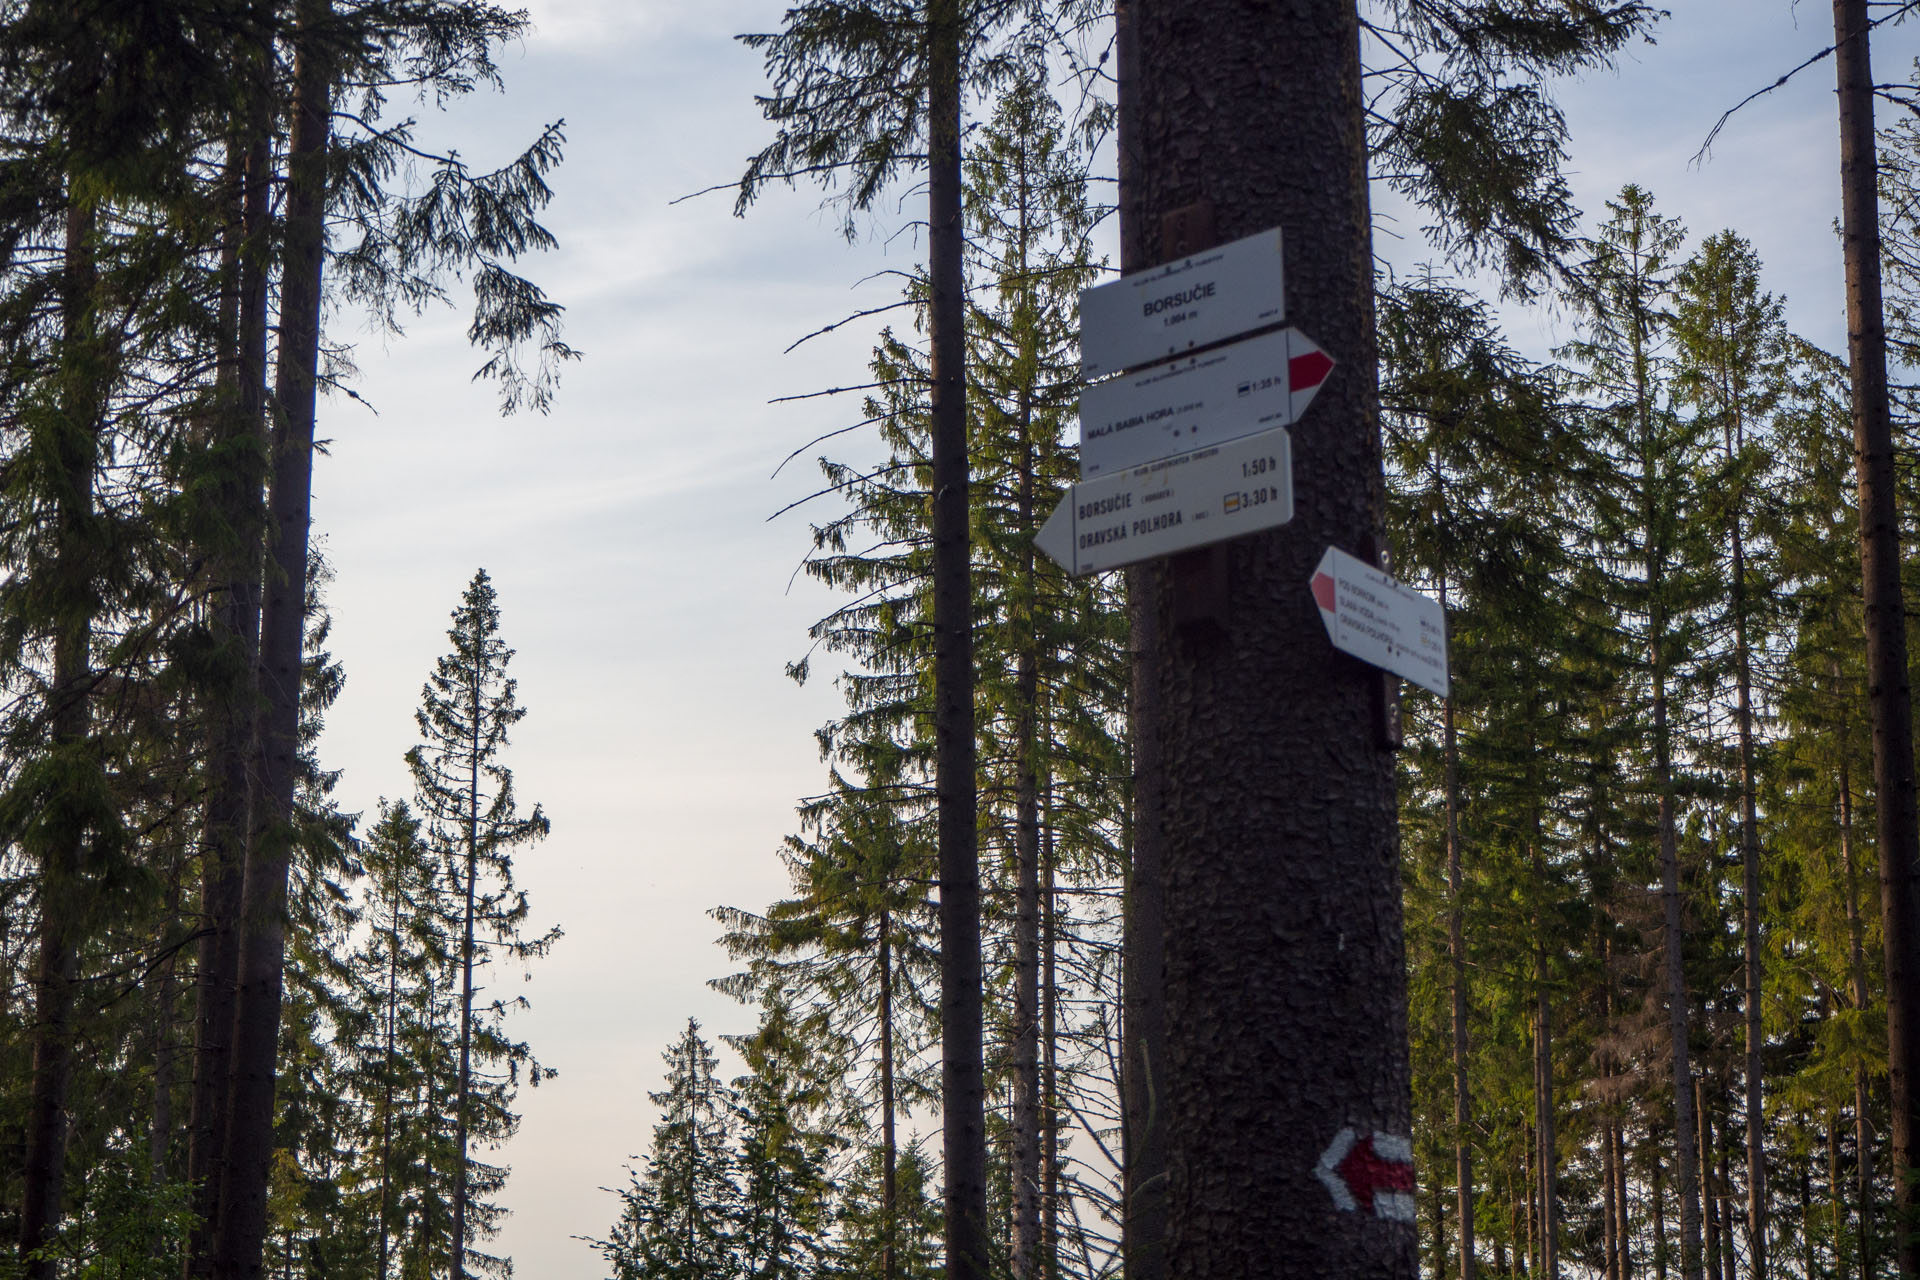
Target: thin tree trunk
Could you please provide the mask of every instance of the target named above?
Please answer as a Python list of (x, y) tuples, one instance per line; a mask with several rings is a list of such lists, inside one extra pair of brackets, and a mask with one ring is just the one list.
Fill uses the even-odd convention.
[(215, 1280), (255, 1280), (262, 1275), (272, 1149), (275, 1077), (285, 957), (285, 909), (293, 840), (292, 810), (296, 781), (323, 252), (326, 169), (330, 119), (331, 65), (316, 34), (330, 20), (331, 0), (299, 0), (297, 31), (275, 402), (277, 420), (269, 517), (274, 540), (262, 620), (259, 790), (242, 892), (240, 960), (226, 1142), (226, 1167), (214, 1251)]
[[(1451, 985), (1451, 1045), (1453, 1081), (1456, 1214), (1459, 1236), (1460, 1280), (1474, 1280), (1474, 1198), (1472, 1148), (1472, 1103), (1469, 1079), (1468, 1001), (1464, 933), (1464, 883), (1459, 824), (1459, 767), (1455, 700), (1450, 694), (1443, 703), (1443, 739), (1448, 892), (1448, 944)], [(1447, 574), (1440, 573), (1437, 585), (1443, 617), (1449, 603)]]
[(878, 1031), (880, 1043), (881, 1110), (882, 1116), (882, 1280), (895, 1280), (897, 1264), (897, 1168), (893, 1001), (893, 969), (891, 939), (891, 913), (883, 907), (878, 918), (878, 948), (879, 994)]
[(1059, 1269), (1059, 1218), (1060, 1184), (1057, 1009), (1058, 1005), (1057, 960), (1058, 930), (1052, 819), (1052, 779), (1049, 775), (1046, 790), (1048, 818), (1042, 828), (1042, 988), (1041, 992), (1043, 1064), (1042, 1233), (1042, 1273), (1046, 1280), (1057, 1280)]
[(380, 1137), (379, 1235), (376, 1280), (388, 1280), (391, 1256), (393, 1115), (395, 1064), (398, 1012), (399, 924), (401, 898), (396, 888), (393, 896), (388, 933), (388, 970), (383, 1022), (381, 1112)]
[(1611, 1139), (1614, 1150), (1615, 1199), (1620, 1209), (1620, 1219), (1618, 1225), (1619, 1280), (1633, 1280), (1632, 1217), (1628, 1194), (1627, 1157), (1623, 1122), (1616, 1120), (1611, 1129)]
[[(1015, 887), (1012, 1118), (1012, 1223), (1010, 1257), (1012, 1280), (1035, 1280), (1040, 1256), (1041, 1102), (1040, 1057), (1040, 834), (1039, 789), (1037, 586), (1032, 535), (1035, 527), (1031, 384), (1022, 382), (1017, 409), (1021, 454), (1017, 503), (1026, 615), (1017, 620), (1016, 680), (1018, 704), (1015, 729), (1021, 755), (1016, 765)], [(1025, 169), (1022, 165), (1020, 253), (1015, 268), (1026, 276), (1026, 214)]]
[(1736, 667), (1737, 719), (1740, 758), (1742, 893), (1746, 1036), (1744, 1074), (1747, 1181), (1746, 1218), (1750, 1280), (1766, 1280), (1766, 1181), (1763, 1094), (1763, 1049), (1760, 843), (1758, 829), (1754, 759), (1751, 658), (1747, 635), (1744, 537), (1737, 518), (1732, 537), (1733, 601)]
[[(1854, 1008), (1863, 1011), (1869, 1007), (1870, 995), (1864, 952), (1864, 923), (1859, 903), (1860, 891), (1853, 838), (1853, 797), (1850, 778), (1850, 740), (1846, 698), (1840, 695), (1838, 794), (1839, 828), (1849, 940), (1849, 970)], [(1873, 1146), (1868, 1077), (1864, 1065), (1856, 1064), (1854, 1075), (1854, 1108), (1856, 1155), (1858, 1245), (1861, 1277), (1865, 1280), (1874, 1274), (1873, 1239)], [(1834, 663), (1836, 693), (1844, 695), (1838, 659)]]
[[(86, 751), (91, 725), (91, 652), (96, 610), (88, 590), (95, 578), (88, 530), (93, 520), (103, 411), (96, 313), (98, 287), (93, 242), (96, 224), (93, 209), (75, 192), (66, 215), (63, 272), (58, 288), (60, 314), (60, 419), (48, 462), (60, 479), (50, 591), (61, 606), (53, 644), (53, 671), (47, 701), (51, 755), (69, 759)], [(39, 951), (33, 977), (34, 1008), (17, 1247), (25, 1280), (52, 1280), (59, 1268), (51, 1253), (63, 1211), (69, 1119), (67, 1107), (74, 1061), (80, 950), (92, 928), (86, 880), (93, 833), (81, 803), (57, 791), (39, 822), (46, 835), (39, 837)], [(74, 760), (68, 767), (73, 772), (93, 766)]]
[(1614, 1151), (1612, 1140), (1612, 1119), (1608, 1117), (1603, 1120), (1600, 1134), (1601, 1144), (1602, 1280), (1619, 1280), (1619, 1246), (1622, 1224), (1621, 1206), (1616, 1202), (1615, 1189)]
[(964, 241), (961, 151), (963, 31), (959, 0), (930, 0), (926, 10), (928, 103), (930, 418), (933, 524), (934, 732), (940, 886), (942, 1107), (947, 1280), (984, 1280), (990, 1269), (986, 1200), (986, 1156), (973, 658), (968, 436), (966, 414)]
[(1920, 1280), (1920, 1096), (1913, 1074), (1920, 1066), (1920, 966), (1914, 955), (1920, 944), (1916, 879), (1920, 872), (1920, 820), (1916, 819), (1913, 731), (1896, 499), (1895, 459), (1888, 400), (1886, 342), (1881, 291), (1876, 148), (1867, 0), (1833, 0), (1840, 133), (1843, 249), (1846, 269), (1849, 352), (1861, 536), (1862, 575), (1885, 957), (1891, 1105), (1890, 1146), (1898, 1268), (1904, 1280)]
[(461, 997), (455, 1112), (455, 1149), (453, 1219), (449, 1274), (453, 1280), (465, 1280), (468, 1195), (468, 1153), (470, 1137), (471, 1055), (472, 1046), (475, 945), (475, 908), (478, 866), (481, 742), (483, 669), (476, 673), (470, 689), (469, 722), (472, 734), (468, 746), (469, 784), (465, 799), (464, 897), (460, 959)]
[(1720, 1197), (1715, 1186), (1713, 1151), (1713, 1132), (1706, 1095), (1705, 1071), (1695, 1076), (1694, 1100), (1696, 1112), (1698, 1149), (1701, 1154), (1701, 1195), (1704, 1219), (1705, 1271), (1707, 1280), (1728, 1280), (1722, 1269)]
[(1669, 1244), (1668, 1240), (1663, 1170), (1658, 1144), (1650, 1133), (1649, 1150), (1654, 1228), (1654, 1260), (1656, 1280), (1667, 1280)]
[[(176, 970), (177, 951), (169, 951), (152, 973), (153, 1005), (150, 1015), (150, 1037), (153, 1066), (152, 1109), (149, 1126), (150, 1184), (157, 1189), (170, 1183), (173, 1160), (175, 1064)], [(171, 946), (181, 927), (181, 867), (176, 856), (168, 867), (162, 925), (155, 935), (162, 946)]]
[[(1684, 936), (1675, 821), (1666, 689), (1664, 612), (1656, 601), (1651, 645), (1654, 688), (1654, 742), (1664, 923), (1665, 975), (1675, 1119), (1675, 1167), (1681, 1231), (1681, 1273), (1683, 1280), (1703, 1280), (1700, 1179), (1689, 1041), (1689, 998), (1684, 966)], [(1656, 562), (1650, 574), (1649, 592), (1659, 593), (1663, 576)]]
[[(1540, 1218), (1542, 1273), (1543, 1280), (1559, 1280), (1559, 1229), (1556, 1124), (1553, 1092), (1552, 1023), (1544, 947), (1536, 946), (1535, 963), (1536, 1010), (1535, 1017), (1535, 1081), (1536, 1125), (1541, 1213)], [(1538, 869), (1539, 858), (1536, 844), (1535, 862)]]

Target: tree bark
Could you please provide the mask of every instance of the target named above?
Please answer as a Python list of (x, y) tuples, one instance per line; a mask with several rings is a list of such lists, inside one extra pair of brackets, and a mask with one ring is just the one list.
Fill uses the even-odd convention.
[(927, 7), (928, 109), (930, 416), (932, 486), (935, 775), (940, 876), (942, 1104), (947, 1280), (986, 1280), (991, 1267), (987, 1223), (979, 881), (967, 422), (966, 418), (964, 241), (961, 148), (963, 36), (959, 0), (930, 0)]
[(1329, 545), (1362, 555), (1381, 546), (1383, 501), (1370, 233), (1357, 14), (1350, 0), (1281, 4), (1239, 0), (1135, 0), (1139, 64), (1119, 92), (1138, 95), (1140, 198), (1133, 211), (1149, 262), (1166, 256), (1157, 222), (1169, 212), (1206, 201), (1220, 242), (1280, 226), (1285, 238), (1288, 310), (1340, 362), (1295, 438), (1293, 523), (1216, 547), (1230, 585), (1219, 628), (1173, 633), (1167, 603), (1168, 564), (1150, 561), (1140, 574), (1154, 584), (1161, 650), (1153, 665), (1155, 721), (1143, 734), (1158, 754), (1165, 881), (1168, 1056), (1162, 1102), (1169, 1174), (1166, 1274), (1192, 1280), (1277, 1274), (1413, 1280), (1419, 1266), (1411, 1196), (1393, 1194), (1397, 1173), (1355, 1177), (1378, 1192), (1345, 1208), (1315, 1170), (1336, 1141), (1368, 1141), (1388, 1171), (1409, 1150), (1410, 1114), (1404, 957), (1392, 756), (1380, 745), (1379, 674), (1330, 648), (1308, 582)]
[(1883, 926), (1889, 1048), (1890, 1148), (1898, 1271), (1905, 1280), (1920, 1280), (1920, 1172), (1915, 1145), (1920, 1139), (1920, 1096), (1914, 1088), (1914, 1072), (1920, 1065), (1920, 966), (1914, 953), (1920, 942), (1915, 883), (1920, 856), (1920, 821), (1916, 817), (1912, 714), (1896, 500), (1895, 458), (1888, 401), (1886, 339), (1882, 306), (1876, 148), (1867, 0), (1834, 0), (1842, 197), (1842, 216), (1866, 641)]
[(263, 1274), (273, 1136), (274, 1091), (285, 955), (285, 910), (293, 837), (293, 801), (297, 778), (309, 526), (332, 69), (325, 47), (331, 0), (299, 0), (297, 28), (275, 399), (276, 424), (269, 517), (273, 543), (263, 610), (260, 665), (259, 788), (241, 898), (239, 964), (222, 1194), (214, 1251), (215, 1280), (258, 1280)]

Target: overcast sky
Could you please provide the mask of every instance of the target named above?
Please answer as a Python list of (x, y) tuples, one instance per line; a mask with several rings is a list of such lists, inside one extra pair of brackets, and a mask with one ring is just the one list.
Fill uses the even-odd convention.
[[(315, 524), (338, 574), (329, 599), (348, 682), (320, 748), (350, 810), (408, 794), (401, 754), (414, 742), (413, 709), (460, 592), (479, 566), (494, 576), (526, 716), (507, 755), (522, 799), (546, 807), (554, 834), (519, 861), (538, 929), (557, 922), (567, 935), (523, 987), (533, 1006), (515, 1025), (558, 1078), (521, 1096), (522, 1132), (507, 1148), (509, 1217), (499, 1243), (525, 1280), (590, 1280), (605, 1273), (579, 1235), (604, 1235), (618, 1208), (607, 1187), (649, 1144), (662, 1049), (691, 1014), (715, 1033), (749, 1030), (752, 1016), (705, 985), (729, 968), (707, 911), (718, 903), (760, 908), (786, 888), (776, 851), (798, 801), (823, 779), (810, 732), (839, 706), (826, 672), (801, 689), (782, 674), (830, 600), (795, 571), (808, 545), (807, 512), (768, 517), (814, 487), (811, 453), (773, 475), (789, 452), (850, 419), (850, 403), (769, 400), (861, 380), (873, 329), (855, 326), (782, 354), (797, 337), (894, 293), (873, 271), (911, 266), (918, 248), (896, 215), (850, 246), (814, 192), (772, 193), (743, 221), (726, 193), (671, 205), (680, 195), (732, 179), (769, 134), (752, 101), (763, 87), (756, 58), (731, 37), (778, 25), (781, 0), (531, 0), (535, 32), (501, 59), (508, 88), (423, 119), (422, 137), (485, 167), (505, 162), (547, 122), (564, 117), (569, 141), (549, 222), (562, 246), (528, 268), (567, 310), (567, 340), (582, 351), (550, 415), (500, 419), (454, 312), (428, 314), (390, 341), (335, 316), (333, 336), (358, 342), (360, 404), (336, 395), (321, 410), (330, 453), (316, 465)], [(1581, 207), (1593, 212), (1627, 180), (1644, 185), (1699, 238), (1730, 226), (1752, 240), (1797, 332), (1834, 350), (1844, 346), (1831, 59), (1740, 112), (1703, 166), (1689, 163), (1720, 112), (1829, 43), (1829, 8), (1790, 0), (1671, 0), (1673, 17), (1611, 73), (1556, 88), (1573, 128), (1571, 176)], [(1537, 357), (1571, 333), (1548, 315), (1509, 309), (1512, 341)], [(1904, 77), (1920, 44), (1912, 26), (1878, 36), (1877, 78)], [(1402, 267), (1427, 259), (1415, 226), (1379, 248)]]

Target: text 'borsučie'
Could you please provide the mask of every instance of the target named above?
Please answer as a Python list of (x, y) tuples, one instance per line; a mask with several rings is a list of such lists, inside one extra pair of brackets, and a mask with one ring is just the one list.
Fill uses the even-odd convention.
[(1186, 306), (1202, 299), (1214, 297), (1216, 290), (1215, 282), (1208, 281), (1143, 303), (1143, 316), (1151, 317), (1162, 311)]

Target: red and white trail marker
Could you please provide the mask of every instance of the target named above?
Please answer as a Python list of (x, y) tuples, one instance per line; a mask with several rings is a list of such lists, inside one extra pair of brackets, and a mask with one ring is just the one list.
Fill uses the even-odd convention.
[(1370, 1212), (1377, 1217), (1406, 1222), (1415, 1222), (1414, 1174), (1410, 1138), (1375, 1132), (1362, 1132), (1350, 1127), (1342, 1129), (1323, 1153), (1313, 1173), (1326, 1186), (1339, 1210), (1351, 1212)]
[(1088, 479), (1297, 422), (1336, 364), (1319, 345), (1295, 328), (1271, 332), (1087, 387), (1080, 399), (1081, 479)]
[(1443, 697), (1450, 693), (1445, 614), (1439, 603), (1367, 563), (1336, 548), (1328, 548), (1312, 577), (1310, 587), (1330, 639), (1336, 648), (1415, 683)]

